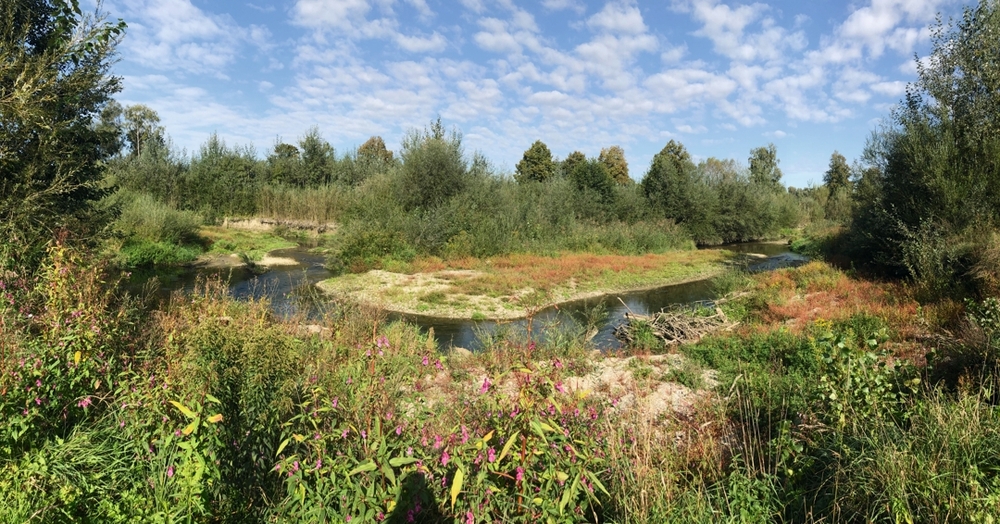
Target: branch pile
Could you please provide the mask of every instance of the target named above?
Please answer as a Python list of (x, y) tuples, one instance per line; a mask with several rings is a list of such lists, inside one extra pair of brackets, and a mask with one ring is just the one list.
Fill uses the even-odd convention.
[[(651, 315), (640, 315), (629, 312), (625, 316), (625, 321), (616, 327), (614, 333), (617, 338), (627, 344), (635, 343), (641, 331), (650, 331), (652, 335), (661, 340), (667, 345), (696, 341), (706, 334), (736, 325), (729, 321), (725, 314), (715, 303), (707, 302), (672, 306)], [(705, 315), (706, 308), (715, 312), (711, 315)]]

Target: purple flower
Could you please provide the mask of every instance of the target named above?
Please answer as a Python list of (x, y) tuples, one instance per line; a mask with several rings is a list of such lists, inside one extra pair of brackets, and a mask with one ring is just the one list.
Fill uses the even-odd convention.
[(486, 377), (480, 389), (480, 394), (486, 393), (489, 389), (491, 385), (491, 383), (489, 379), (489, 377)]
[(398, 437), (402, 432), (402, 428), (401, 425), (396, 427), (395, 431)]
[(516, 475), (515, 479), (518, 484), (522, 482), (524, 477), (524, 471), (523, 467), (518, 466), (516, 469)]
[(426, 366), (429, 365), (429, 360), (427, 356), (425, 355), (422, 360), (422, 365)]
[(556, 383), (554, 387), (558, 392), (562, 393), (566, 393), (566, 391), (561, 381)]
[(444, 451), (441, 457), (441, 460), (442, 466), (447, 466), (448, 463), (450, 459), (450, 456), (447, 451)]

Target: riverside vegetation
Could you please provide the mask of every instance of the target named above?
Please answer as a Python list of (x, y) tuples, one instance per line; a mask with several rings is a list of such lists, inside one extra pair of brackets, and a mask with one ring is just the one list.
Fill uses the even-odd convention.
[[(622, 150), (608, 147), (595, 161), (576, 153), (553, 163), (543, 143), (532, 144), (513, 179), (496, 175), (480, 154), (466, 161), (459, 136), (436, 123), (405, 138), (399, 159), (375, 139), (339, 159), (313, 131), (297, 147), (279, 143), (266, 161), (213, 137), (192, 160), (176, 158), (149, 110), (112, 103), (119, 81), (107, 72), (125, 26), (83, 16), (74, 2), (39, 0), (0, 5), (0, 170), (0, 501), (0, 522), (994, 522), (1000, 512), (1000, 413), (996, 408), (1000, 335), (997, 172), (997, 112), (1000, 5), (984, 0), (954, 23), (935, 25), (935, 59), (919, 66), (920, 78), (854, 167), (834, 153), (824, 187), (792, 192), (781, 187), (774, 147), (755, 149), (748, 169), (720, 160), (694, 166), (680, 144), (668, 143), (639, 184), (628, 183)], [(238, 250), (261, 239), (212, 228), (219, 218), (254, 215), (337, 224), (328, 241), (331, 265), (356, 274), (372, 269), (474, 269), (488, 259), (646, 256), (718, 241), (768, 237), (789, 226), (806, 225), (796, 247), (829, 260), (763, 274), (725, 273), (715, 280), (726, 318), (739, 324), (690, 344), (668, 347), (639, 329), (621, 354), (594, 354), (584, 329), (567, 322), (539, 342), (516, 330), (495, 333), (478, 354), (439, 353), (431, 335), (350, 301), (331, 302), (322, 320), (276, 319), (265, 300), (236, 301), (214, 280), (153, 310), (145, 293), (126, 294), (121, 267), (182, 262), (224, 241), (216, 250)], [(498, 277), (493, 292), (521, 283)]]

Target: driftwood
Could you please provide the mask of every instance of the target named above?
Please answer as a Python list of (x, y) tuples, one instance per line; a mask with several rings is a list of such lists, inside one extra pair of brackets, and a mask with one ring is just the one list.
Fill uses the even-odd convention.
[[(697, 303), (671, 306), (651, 315), (640, 315), (629, 312), (625, 314), (625, 321), (617, 326), (614, 332), (616, 338), (628, 344), (636, 343), (638, 332), (647, 330), (667, 345), (696, 341), (706, 334), (734, 326), (715, 302), (699, 302)], [(705, 316), (705, 309), (714, 310), (714, 314)]]

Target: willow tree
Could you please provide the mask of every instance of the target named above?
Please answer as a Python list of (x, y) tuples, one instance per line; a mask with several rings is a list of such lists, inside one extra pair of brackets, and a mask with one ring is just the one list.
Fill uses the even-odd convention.
[(104, 193), (99, 185), (103, 162), (111, 153), (106, 145), (115, 141), (104, 135), (111, 132), (95, 123), (111, 96), (121, 89), (120, 79), (110, 74), (116, 46), (124, 32), (124, 22), (109, 23), (102, 19), (83, 15), (76, 1), (63, 0), (0, 2), (0, 239), (0, 267), (18, 271), (36, 267), (54, 231), (67, 228), (84, 237), (98, 230), (99, 213), (95, 204)]

